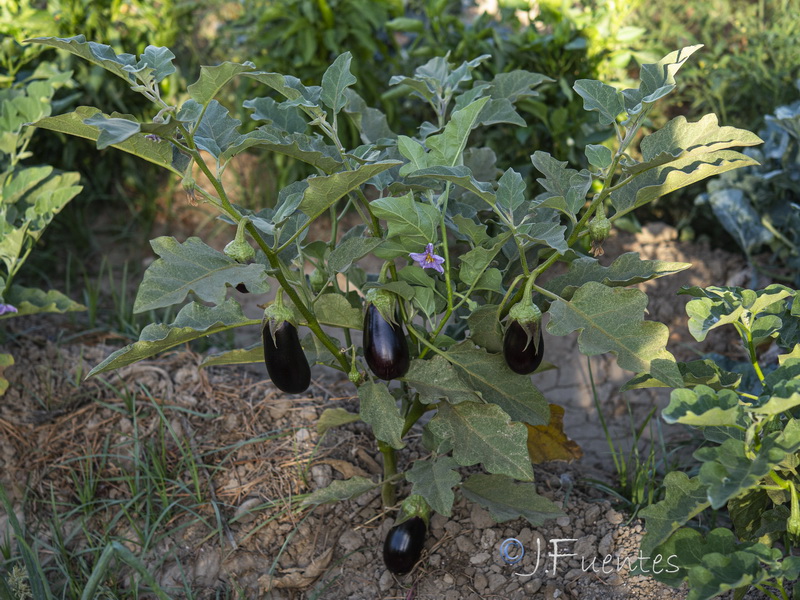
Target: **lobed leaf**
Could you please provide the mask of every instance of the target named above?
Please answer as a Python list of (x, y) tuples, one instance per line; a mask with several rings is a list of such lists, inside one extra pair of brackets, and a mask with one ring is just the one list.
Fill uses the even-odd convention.
[(29, 288), (14, 284), (7, 291), (4, 299), (5, 303), (12, 305), (18, 310), (14, 313), (10, 312), (0, 315), (0, 320), (15, 317), (44, 313), (63, 313), (87, 310), (85, 306), (74, 301), (59, 291), (55, 290), (44, 291), (37, 288)]
[(321, 87), (321, 101), (332, 110), (334, 114), (338, 113), (347, 103), (347, 98), (345, 94), (345, 90), (357, 82), (357, 78), (351, 74), (350, 65), (352, 61), (352, 54), (348, 51), (339, 55), (328, 68), (322, 76)]
[(237, 63), (227, 61), (218, 65), (212, 66), (201, 66), (200, 75), (198, 80), (188, 86), (187, 90), (191, 98), (203, 106), (207, 105), (218, 93), (221, 89), (237, 75), (251, 72), (255, 69), (255, 65), (251, 62)]
[(448, 441), (452, 445), (454, 458), (462, 467), (482, 463), (489, 472), (507, 475), (516, 479), (527, 481), (533, 481), (533, 473), (526, 447), (527, 432), (524, 423), (512, 423), (508, 415), (498, 405), (470, 402), (462, 402), (458, 404), (439, 403), (439, 410), (427, 425), (431, 432), (437, 438)]
[(404, 425), (404, 420), (400, 414), (396, 400), (388, 390), (385, 384), (369, 382), (358, 387), (358, 393), (360, 401), (360, 418), (372, 427), (375, 437), (379, 440), (388, 444), (395, 449), (402, 449), (405, 445), (401, 438)]
[(512, 420), (535, 425), (544, 425), (550, 421), (550, 409), (542, 393), (532, 384), (530, 376), (514, 373), (507, 365), (502, 355), (489, 353), (464, 343), (449, 349), (445, 356), (457, 369), (461, 378), (466, 382), (487, 402), (498, 405)]
[(667, 474), (664, 479), (665, 496), (664, 500), (646, 507), (639, 512), (639, 516), (645, 519), (646, 531), (645, 535), (642, 539), (640, 551), (645, 555), (652, 556), (658, 546), (667, 540), (675, 531), (708, 507), (710, 503), (706, 495), (706, 486), (696, 477), (690, 479), (684, 472), (674, 471)]
[(204, 243), (201, 239), (193, 236), (181, 243), (172, 237), (163, 236), (150, 241), (153, 251), (160, 257), (148, 267), (138, 291), (133, 310), (138, 313), (174, 305), (184, 301), (189, 293), (193, 293), (202, 301), (219, 305), (224, 301), (228, 285), (232, 287), (243, 282), (252, 293), (265, 293), (269, 290), (266, 269), (259, 263), (241, 264)]
[(147, 358), (161, 352), (195, 339), (241, 326), (260, 324), (260, 320), (247, 319), (242, 312), (240, 305), (232, 298), (217, 306), (209, 307), (193, 302), (183, 307), (171, 324), (150, 324), (142, 330), (138, 341), (114, 352), (88, 373), (87, 378), (101, 373), (119, 368)]
[[(682, 378), (673, 357), (666, 349), (669, 333), (667, 327), (661, 323), (643, 320), (644, 314), (648, 301), (647, 295), (640, 290), (611, 288), (597, 282), (590, 281), (581, 286), (575, 293), (570, 301), (560, 300), (554, 301), (549, 309), (550, 317), (546, 330), (554, 335), (565, 335), (580, 330), (578, 341), (580, 351), (587, 356), (611, 352), (616, 355), (619, 366), (627, 370), (651, 372), (655, 377), (674, 387), (682, 386)], [(664, 359), (659, 363), (653, 364), (656, 359)]]
[(539, 464), (554, 460), (572, 461), (580, 459), (583, 455), (582, 450), (578, 444), (568, 438), (564, 431), (563, 417), (565, 412), (562, 406), (550, 404), (550, 422), (546, 425), (527, 425), (528, 433), (527, 446), (529, 455), (532, 463)]
[(451, 516), (455, 495), (452, 488), (461, 482), (461, 475), (457, 472), (458, 462), (450, 456), (441, 456), (435, 459), (414, 461), (411, 468), (405, 474), (407, 480), (413, 484), (411, 494), (420, 494), (435, 512), (447, 517)]
[(565, 514), (555, 503), (546, 498), (537, 494), (535, 485), (531, 483), (515, 483), (511, 478), (498, 475), (474, 474), (460, 486), (461, 492), (466, 498), (487, 508), (494, 519), (500, 523), (521, 517), (525, 519), (534, 527), (541, 527), (546, 520), (557, 518)]
[(420, 401), (424, 404), (434, 404), (443, 399), (452, 404), (468, 401), (475, 402), (481, 402), (481, 396), (466, 382), (462, 380), (456, 370), (444, 357), (438, 355), (429, 360), (412, 359), (409, 371), (402, 379), (418, 392)]

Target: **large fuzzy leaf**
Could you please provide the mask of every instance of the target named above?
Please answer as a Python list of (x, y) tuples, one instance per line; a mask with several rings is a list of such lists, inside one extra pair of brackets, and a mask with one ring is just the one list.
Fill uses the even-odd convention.
[(525, 518), (533, 527), (539, 527), (547, 520), (563, 516), (564, 512), (550, 500), (537, 494), (535, 485), (530, 483), (516, 483), (510, 478), (499, 475), (474, 474), (462, 484), (461, 491), (466, 498), (480, 504), (488, 509), (495, 520), (500, 523), (517, 518)]
[(243, 326), (260, 324), (260, 320), (247, 319), (242, 312), (240, 305), (234, 299), (229, 299), (219, 306), (209, 307), (193, 302), (183, 307), (171, 324), (150, 324), (143, 329), (137, 342), (116, 351), (91, 370), (87, 377), (122, 367), (144, 359), (166, 350), (204, 336)]
[(8, 312), (0, 316), (0, 320), (8, 318), (43, 313), (62, 313), (86, 310), (86, 307), (72, 300), (57, 290), (50, 290), (46, 292), (37, 288), (29, 288), (13, 284), (7, 293), (4, 302), (17, 308), (17, 312)]
[(455, 498), (453, 487), (461, 483), (461, 477), (457, 470), (458, 462), (450, 456), (444, 456), (429, 460), (418, 460), (414, 462), (410, 470), (406, 471), (406, 479), (413, 484), (411, 493), (421, 495), (435, 512), (447, 517), (451, 516), (453, 503)]
[(134, 304), (134, 312), (140, 312), (170, 306), (183, 302), (189, 293), (193, 293), (202, 301), (219, 304), (225, 299), (226, 287), (244, 283), (252, 293), (266, 293), (269, 289), (266, 271), (262, 264), (241, 264), (209, 246), (197, 237), (191, 237), (182, 244), (172, 237), (162, 236), (151, 241), (154, 252), (161, 257), (148, 266)]
[(401, 439), (404, 421), (400, 414), (396, 400), (388, 390), (385, 384), (369, 382), (359, 387), (358, 392), (360, 403), (360, 418), (372, 427), (374, 435), (377, 439), (386, 443), (394, 448), (399, 449), (405, 446)]
[(456, 367), (462, 380), (466, 381), (472, 389), (480, 393), (484, 400), (497, 405), (514, 420), (534, 425), (546, 425), (550, 419), (549, 406), (541, 392), (532, 384), (530, 376), (515, 374), (507, 365), (502, 355), (488, 353), (481, 349), (465, 344), (461, 344), (449, 350), (445, 357)]
[(467, 401), (478, 402), (482, 400), (473, 387), (463, 380), (458, 374), (455, 368), (444, 358), (440, 356), (436, 356), (429, 360), (420, 360), (416, 359), (412, 361), (409, 370), (403, 379), (419, 393), (421, 402), (425, 404), (437, 403), (440, 399), (445, 399), (452, 404)]
[(650, 372), (657, 378), (675, 387), (680, 387), (683, 381), (673, 357), (666, 349), (669, 333), (668, 328), (661, 323), (643, 320), (648, 298), (644, 292), (634, 289), (610, 288), (598, 282), (588, 282), (578, 289), (570, 301), (556, 300), (549, 309), (551, 318), (546, 328), (552, 335), (565, 335), (580, 330), (578, 341), (580, 351), (588, 356), (611, 352), (615, 354), (620, 367), (636, 372)]
[(438, 412), (427, 426), (436, 438), (449, 441), (453, 448), (453, 456), (460, 465), (467, 466), (482, 463), (490, 473), (504, 474), (516, 479), (531, 481), (534, 477), (526, 447), (527, 431), (523, 423), (512, 423), (509, 417), (499, 406), (472, 402), (463, 402), (458, 404), (440, 403)]
[(543, 284), (544, 288), (567, 300), (571, 298), (577, 289), (589, 281), (599, 282), (610, 287), (626, 287), (661, 277), (677, 273), (691, 267), (691, 263), (671, 262), (656, 260), (642, 260), (637, 252), (629, 252), (619, 255), (609, 267), (603, 266), (596, 258), (584, 257), (572, 261), (567, 272), (554, 278)]

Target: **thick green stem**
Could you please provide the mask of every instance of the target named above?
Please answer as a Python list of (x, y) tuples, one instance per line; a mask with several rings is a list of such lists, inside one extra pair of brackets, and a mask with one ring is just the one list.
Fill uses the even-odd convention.
[(390, 446), (384, 442), (378, 441), (378, 447), (383, 457), (384, 481), (382, 488), (382, 500), (385, 507), (390, 507), (394, 505), (396, 501), (396, 493), (395, 486), (393, 479), (397, 472), (397, 468), (395, 450)]

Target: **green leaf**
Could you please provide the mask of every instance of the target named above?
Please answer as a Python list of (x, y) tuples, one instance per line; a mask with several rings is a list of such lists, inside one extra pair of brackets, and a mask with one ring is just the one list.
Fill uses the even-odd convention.
[[(584, 355), (591, 356), (608, 352), (614, 353), (621, 368), (636, 372), (646, 371), (673, 387), (680, 387), (683, 382), (673, 357), (666, 349), (669, 333), (668, 328), (661, 323), (647, 321), (643, 318), (648, 301), (647, 294), (637, 289), (610, 288), (600, 283), (590, 281), (579, 288), (570, 301), (556, 300), (550, 307), (550, 320), (546, 328), (552, 335), (567, 335), (577, 330), (581, 332), (578, 338), (579, 349)], [(663, 359), (658, 368), (652, 364), (655, 359)]]
[(456, 366), (462, 379), (466, 382), (488, 402), (498, 405), (514, 420), (534, 425), (546, 425), (550, 419), (550, 411), (549, 406), (542, 393), (532, 384), (530, 376), (515, 374), (508, 366), (501, 354), (489, 354), (483, 350), (461, 343), (447, 352), (445, 356), (449, 362)]
[(502, 211), (511, 222), (516, 222), (515, 215), (522, 204), (526, 201), (525, 194), (525, 184), (521, 175), (512, 169), (507, 169), (498, 182), (498, 186), (496, 194), (496, 208)]
[(101, 150), (111, 145), (120, 144), (139, 132), (141, 128), (139, 123), (131, 120), (120, 118), (109, 118), (99, 113), (83, 121), (85, 124), (97, 128), (100, 132), (97, 139), (97, 149)]
[(251, 72), (255, 69), (255, 65), (249, 61), (242, 64), (231, 62), (225, 62), (214, 66), (201, 66), (200, 76), (197, 81), (189, 85), (187, 89), (191, 98), (200, 104), (204, 106), (209, 103), (226, 84), (239, 74)]
[(598, 118), (601, 125), (610, 125), (616, 121), (617, 116), (625, 110), (624, 100), (621, 92), (613, 87), (598, 81), (586, 79), (580, 79), (575, 82), (573, 88), (584, 100), (583, 106), (586, 111), (597, 111), (599, 114)]
[(646, 507), (639, 512), (639, 516), (645, 519), (646, 533), (642, 540), (640, 550), (644, 555), (652, 556), (656, 548), (670, 537), (675, 531), (708, 507), (710, 504), (706, 496), (706, 486), (696, 477), (690, 479), (684, 472), (674, 471), (667, 474), (664, 479), (665, 496), (664, 500)]
[(640, 86), (636, 89), (629, 89), (622, 92), (625, 102), (625, 106), (630, 116), (637, 114), (646, 106), (650, 105), (674, 89), (675, 85), (675, 75), (692, 54), (703, 45), (695, 45), (686, 47), (670, 53), (657, 63), (641, 65), (640, 74)]
[(204, 368), (214, 366), (224, 366), (244, 364), (264, 363), (264, 359), (263, 344), (261, 342), (244, 348), (231, 350), (216, 354), (207, 355), (200, 364), (200, 368)]
[(401, 438), (404, 425), (404, 420), (400, 414), (396, 400), (388, 390), (385, 384), (368, 382), (357, 388), (360, 401), (360, 418), (372, 427), (375, 437), (396, 449), (402, 449), (405, 445)]
[(318, 168), (327, 173), (331, 173), (341, 168), (342, 162), (335, 148), (327, 144), (319, 137), (312, 137), (302, 133), (283, 134), (271, 126), (263, 126), (253, 131), (235, 138), (220, 155), (219, 159), (223, 162), (253, 146), (295, 158), (301, 161)]
[(368, 107), (365, 101), (351, 87), (345, 90), (348, 101), (344, 109), (347, 114), (354, 123), (361, 135), (361, 139), (366, 143), (375, 143), (383, 139), (394, 139), (398, 137), (389, 127), (387, 118), (385, 114), (376, 108)]
[(475, 194), (490, 205), (494, 206), (496, 199), (491, 183), (478, 181), (474, 178), (471, 170), (467, 166), (461, 165), (452, 167), (442, 166), (434, 166), (410, 173), (408, 177), (428, 177), (452, 182)]
[(500, 475), (473, 474), (461, 486), (461, 491), (466, 498), (487, 508), (492, 516), (499, 524), (517, 518), (524, 518), (534, 527), (541, 527), (546, 520), (564, 516), (564, 512), (554, 503), (548, 499), (537, 494), (535, 485), (531, 483), (515, 483), (511, 478)]
[[(100, 114), (100, 110), (93, 107), (78, 107), (74, 112), (52, 117), (46, 117), (31, 124), (32, 126), (68, 134), (74, 136), (97, 141), (100, 135), (99, 130), (95, 127), (85, 124), (86, 120)], [(173, 145), (165, 141), (153, 141), (146, 138), (144, 133), (138, 133), (122, 142), (112, 144), (113, 147), (144, 159), (168, 170), (182, 177), (184, 173), (173, 166)]]
[(309, 217), (312, 221), (322, 214), (340, 199), (349, 193), (364, 184), (376, 175), (402, 163), (389, 160), (359, 166), (356, 170), (339, 172), (326, 176), (308, 177), (308, 186), (299, 205), (299, 210)]
[[(359, 330), (363, 328), (363, 314), (361, 309), (353, 307), (343, 295), (332, 293), (328, 293), (319, 295), (314, 303), (313, 309), (316, 317), (319, 323), (336, 327)], [(304, 322), (302, 318), (299, 321)]]
[(716, 552), (709, 552), (702, 557), (702, 564), (689, 569), (688, 582), (689, 593), (686, 600), (704, 600), (712, 598), (729, 591), (760, 584), (769, 577), (766, 571), (761, 565), (765, 555), (771, 555), (775, 562), (775, 555), (780, 556), (780, 550), (774, 549), (770, 550), (763, 546), (759, 545), (764, 549), (760, 552), (746, 551), (739, 551), (726, 555)]
[(495, 305), (483, 305), (478, 308), (467, 317), (468, 326), (470, 331), (470, 340), (478, 346), (483, 348), (492, 353), (498, 353), (502, 352), (503, 346), (503, 335), (498, 318), (498, 307)]
[(379, 238), (352, 237), (345, 240), (341, 243), (331, 252), (327, 265), (328, 270), (332, 273), (343, 273), (355, 262), (374, 251), (376, 248), (382, 244), (383, 240)]
[(401, 167), (399, 173), (402, 177), (418, 170), (425, 169), (428, 165), (427, 153), (423, 145), (419, 142), (407, 136), (401, 135), (397, 137), (397, 148), (401, 155), (409, 161)]
[(212, 100), (208, 105), (195, 132), (194, 141), (198, 148), (209, 152), (215, 159), (219, 159), (229, 148), (237, 145), (242, 137), (238, 131), (241, 121), (230, 116), (228, 110), (216, 100)]
[(585, 149), (585, 154), (590, 164), (602, 169), (607, 169), (612, 164), (613, 156), (612, 150), (605, 146), (592, 144), (588, 144)]
[(490, 98), (481, 98), (461, 109), (453, 112), (442, 134), (430, 136), (426, 139), (426, 145), (429, 149), (428, 164), (434, 166), (440, 165), (453, 167), (462, 163), (462, 155), (470, 133), (477, 123), (477, 119), (484, 106)]
[(459, 276), (462, 282), (468, 286), (476, 284), (477, 282), (494, 260), (510, 236), (506, 232), (491, 240), (492, 244), (490, 248), (482, 247), (477, 247), (460, 256), (460, 263)]
[(13, 284), (6, 294), (4, 301), (18, 309), (16, 313), (7, 313), (0, 316), (0, 320), (15, 317), (44, 313), (61, 313), (81, 311), (86, 310), (86, 307), (72, 300), (57, 290), (50, 290), (46, 292), (37, 288), (29, 288)]
[(183, 307), (171, 324), (150, 324), (142, 330), (138, 341), (114, 352), (90, 371), (86, 378), (134, 363), (171, 348), (201, 337), (243, 326), (260, 324), (260, 320), (246, 318), (237, 302), (231, 298), (218, 306), (209, 307), (193, 302)]
[(712, 113), (703, 117), (698, 121), (690, 124), (684, 116), (679, 116), (671, 120), (661, 129), (643, 138), (640, 147), (642, 154), (642, 162), (631, 165), (624, 165), (627, 172), (636, 173), (671, 162), (680, 157), (696, 156), (737, 146), (751, 146), (764, 143), (758, 136), (746, 130), (728, 126), (720, 127), (716, 115)]
[(14, 360), (12, 355), (3, 353), (0, 353), (0, 396), (4, 395), (4, 394), (8, 388), (9, 384), (8, 380), (3, 377), (3, 372), (5, 368), (9, 367), (14, 365)]
[(93, 42), (87, 42), (85, 36), (78, 35), (70, 38), (42, 37), (29, 39), (25, 42), (37, 43), (65, 50), (113, 73), (131, 84), (134, 80), (132, 72), (136, 69), (136, 56), (126, 53), (117, 55), (110, 46)]
[(269, 131), (273, 131), (285, 134), (304, 133), (307, 128), (307, 123), (297, 106), (287, 106), (285, 102), (281, 104), (269, 97), (262, 97), (246, 100), (242, 103), (242, 107), (254, 110), (250, 118), (259, 121), (265, 121)]
[[(737, 388), (742, 378), (741, 374), (724, 371), (712, 359), (704, 359), (685, 363), (679, 362), (678, 365), (685, 387), (693, 387), (701, 385), (707, 386), (714, 390), (731, 389)], [(621, 391), (636, 389), (656, 387), (672, 387), (656, 379), (646, 372), (634, 377), (622, 387)]]
[(627, 184), (612, 192), (610, 196), (613, 205), (619, 215), (624, 214), (667, 194), (709, 177), (739, 168), (759, 164), (755, 160), (739, 152), (728, 150), (720, 150), (697, 155), (687, 155), (668, 163), (651, 168), (629, 179)]
[(527, 429), (523, 423), (512, 423), (508, 415), (498, 405), (462, 402), (455, 405), (447, 403), (439, 403), (439, 410), (429, 423), (428, 427), (433, 435), (452, 444), (454, 458), (462, 467), (482, 463), (490, 473), (504, 474), (519, 480), (533, 481), (533, 473), (526, 446), (527, 438)]
[(388, 238), (400, 237), (403, 247), (415, 252), (423, 251), (427, 243), (437, 240), (437, 228), (440, 214), (432, 205), (415, 201), (412, 192), (402, 197), (389, 197), (373, 200), (370, 204), (373, 214), (378, 218), (386, 221), (388, 226)]
[(773, 371), (767, 374), (764, 384), (766, 389), (770, 391), (770, 395), (766, 396), (766, 400), (760, 399), (760, 404), (752, 407), (751, 411), (760, 415), (774, 416), (792, 409), (800, 404), (800, 359), (788, 359)]
[(406, 473), (406, 479), (413, 484), (411, 494), (420, 494), (435, 512), (446, 517), (452, 516), (452, 508), (455, 496), (452, 488), (461, 482), (461, 475), (457, 472), (458, 464), (456, 460), (448, 456), (442, 456), (435, 459), (414, 461), (411, 468)]
[(546, 189), (545, 193), (538, 195), (534, 203), (535, 206), (547, 206), (561, 210), (574, 222), (577, 222), (575, 216), (584, 206), (587, 194), (592, 185), (592, 177), (588, 170), (577, 171), (567, 167), (567, 161), (558, 161), (549, 154), (542, 151), (536, 151), (531, 157), (533, 166), (546, 177), (536, 180)]
[(669, 404), (662, 412), (663, 419), (669, 424), (678, 423), (693, 426), (717, 426), (738, 427), (747, 426), (743, 421), (744, 409), (740, 404), (738, 395), (730, 390), (722, 390), (718, 393), (709, 387), (700, 384), (694, 390), (684, 389), (677, 389), (672, 391)]
[(424, 404), (434, 404), (443, 398), (452, 404), (467, 401), (480, 402), (481, 398), (468, 384), (461, 379), (453, 366), (442, 356), (438, 355), (429, 360), (422, 360), (416, 359), (412, 360), (409, 370), (402, 379), (418, 392), (420, 401)]
[(325, 409), (319, 418), (317, 424), (317, 434), (322, 435), (330, 429), (361, 420), (359, 415), (351, 413), (344, 409), (339, 407)]
[(707, 496), (713, 509), (719, 508), (725, 505), (729, 499), (754, 486), (788, 455), (800, 448), (800, 422), (791, 419), (781, 434), (770, 434), (764, 437), (760, 447), (754, 457), (746, 456), (743, 442), (733, 439), (726, 440), (719, 446), (699, 448), (693, 456), (704, 463), (700, 469), (698, 478), (707, 488)]
[(148, 45), (145, 50), (141, 55), (137, 68), (146, 67), (153, 70), (152, 76), (157, 84), (170, 75), (176, 72), (176, 68), (172, 62), (176, 57), (167, 47), (159, 47)]
[(332, 110), (334, 114), (338, 113), (347, 103), (347, 98), (345, 94), (345, 90), (357, 82), (357, 78), (351, 74), (350, 67), (352, 57), (351, 53), (347, 51), (337, 57), (323, 75), (321, 83), (322, 90), (321, 95), (322, 102)]
[(138, 313), (183, 302), (189, 293), (193, 293), (202, 301), (220, 305), (225, 298), (227, 287), (243, 283), (254, 293), (266, 293), (269, 289), (265, 267), (259, 263), (241, 264), (207, 245), (200, 238), (190, 237), (182, 244), (172, 237), (162, 236), (151, 241), (152, 250), (160, 257), (148, 267), (138, 291), (133, 310)]
[(346, 480), (334, 480), (328, 487), (316, 490), (302, 502), (306, 505), (317, 505), (337, 502), (354, 499), (377, 487), (382, 484), (376, 484), (364, 477), (357, 476)]

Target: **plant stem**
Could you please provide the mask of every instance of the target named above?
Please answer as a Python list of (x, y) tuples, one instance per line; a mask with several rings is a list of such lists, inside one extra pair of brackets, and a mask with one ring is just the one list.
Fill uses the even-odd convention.
[(382, 488), (382, 500), (385, 507), (390, 507), (394, 505), (396, 501), (395, 487), (392, 479), (397, 473), (396, 457), (394, 449), (390, 446), (382, 441), (378, 441), (378, 447), (383, 457), (384, 481)]

